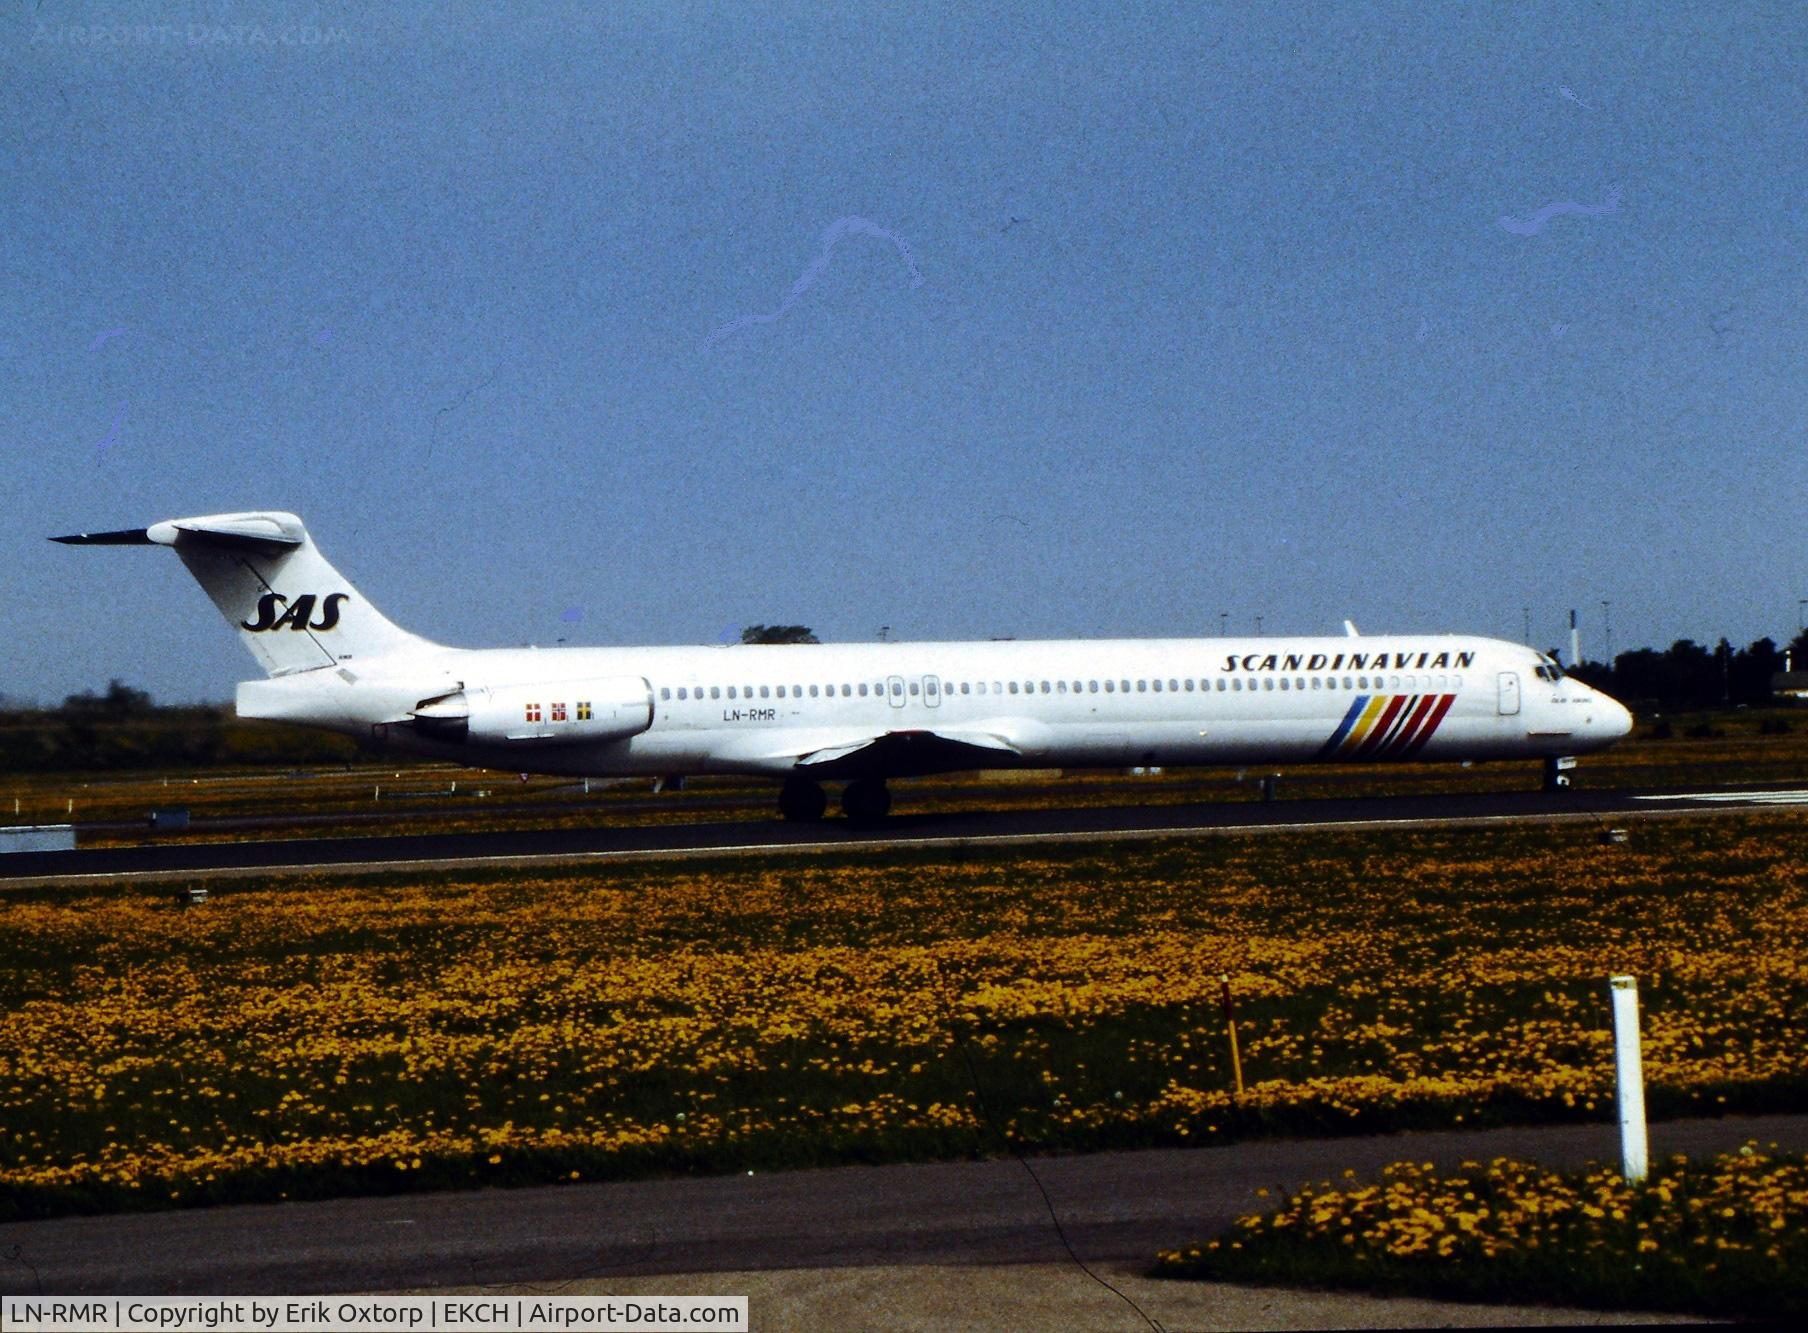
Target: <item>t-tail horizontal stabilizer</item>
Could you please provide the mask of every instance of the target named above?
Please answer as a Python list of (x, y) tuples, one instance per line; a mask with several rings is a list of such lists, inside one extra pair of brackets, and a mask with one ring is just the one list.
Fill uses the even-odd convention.
[(153, 545), (146, 529), (128, 529), (123, 530), (89, 534), (85, 533), (60, 536), (49, 538), (55, 542), (74, 545)]
[(389, 622), (322, 557), (297, 516), (275, 510), (170, 519), (145, 528), (61, 536), (51, 540), (73, 545), (170, 545), (240, 635), (243, 643), (271, 677), (436, 647)]

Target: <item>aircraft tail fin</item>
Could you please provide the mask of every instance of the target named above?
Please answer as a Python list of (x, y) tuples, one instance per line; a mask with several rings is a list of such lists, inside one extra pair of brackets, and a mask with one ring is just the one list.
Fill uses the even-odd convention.
[(51, 540), (74, 545), (159, 545), (172, 547), (225, 617), (237, 629), (243, 643), (270, 676), (279, 676), (436, 646), (396, 626), (371, 605), (318, 551), (299, 518), (285, 512), (259, 511), (167, 520), (142, 529), (62, 536)]

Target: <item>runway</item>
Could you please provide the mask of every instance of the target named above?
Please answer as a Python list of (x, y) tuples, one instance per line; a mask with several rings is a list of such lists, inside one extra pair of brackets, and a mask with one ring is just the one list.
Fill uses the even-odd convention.
[(1515, 792), (954, 812), (895, 816), (881, 825), (859, 825), (839, 819), (803, 824), (770, 819), (416, 835), (167, 844), (10, 854), (0, 859), (0, 887), (100, 878), (282, 873), (327, 868), (442, 868), (488, 864), (675, 856), (710, 856), (891, 848), (946, 848), (1317, 829), (1352, 829), (1569, 820), (1619, 821), (1670, 813), (1724, 813), (1808, 804), (1808, 790), (1737, 790), (1645, 792), (1572, 790), (1559, 792)]
[[(1590, 1124), (1245, 1143), (1198, 1149), (1156, 1149), (1028, 1159), (885, 1166), (212, 1208), (0, 1224), (0, 1294), (265, 1294), (583, 1281), (598, 1277), (867, 1266), (1071, 1264), (1145, 1266), (1160, 1248), (1194, 1242), (1268, 1205), (1254, 1191), (1338, 1178), (1347, 1167), (1366, 1174), (1396, 1160), (1434, 1161), (1444, 1167), (1505, 1156), (1559, 1168), (1619, 1160), (1617, 1123)], [(1793, 1150), (1808, 1148), (1808, 1115), (1655, 1122), (1649, 1129), (1652, 1157), (1732, 1151), (1751, 1139)]]

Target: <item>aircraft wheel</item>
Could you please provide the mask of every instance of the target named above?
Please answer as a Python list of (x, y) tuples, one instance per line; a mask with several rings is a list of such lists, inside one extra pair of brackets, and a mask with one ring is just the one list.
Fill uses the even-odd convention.
[(843, 812), (849, 820), (857, 822), (876, 822), (885, 818), (891, 807), (891, 795), (883, 780), (861, 779), (849, 783), (842, 795)]
[(822, 819), (827, 807), (827, 796), (820, 784), (811, 779), (794, 776), (786, 779), (781, 789), (779, 800), (780, 812), (786, 820), (810, 822)]

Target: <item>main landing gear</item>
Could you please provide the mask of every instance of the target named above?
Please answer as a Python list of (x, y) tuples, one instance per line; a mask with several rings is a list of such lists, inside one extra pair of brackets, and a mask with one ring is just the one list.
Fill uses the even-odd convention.
[(854, 822), (876, 822), (884, 819), (890, 811), (892, 798), (883, 780), (877, 779), (859, 779), (849, 783), (842, 794), (842, 806), (845, 817)]
[[(876, 822), (885, 818), (891, 808), (891, 794), (882, 779), (859, 779), (849, 783), (843, 791), (841, 803), (844, 815), (854, 823)], [(780, 814), (789, 821), (812, 822), (823, 819), (827, 806), (827, 797), (821, 785), (813, 779), (794, 775), (785, 779), (779, 797)]]
[(780, 792), (779, 803), (780, 812), (785, 819), (800, 822), (813, 822), (823, 818), (827, 804), (827, 797), (821, 785), (812, 779), (793, 775), (785, 779)]

